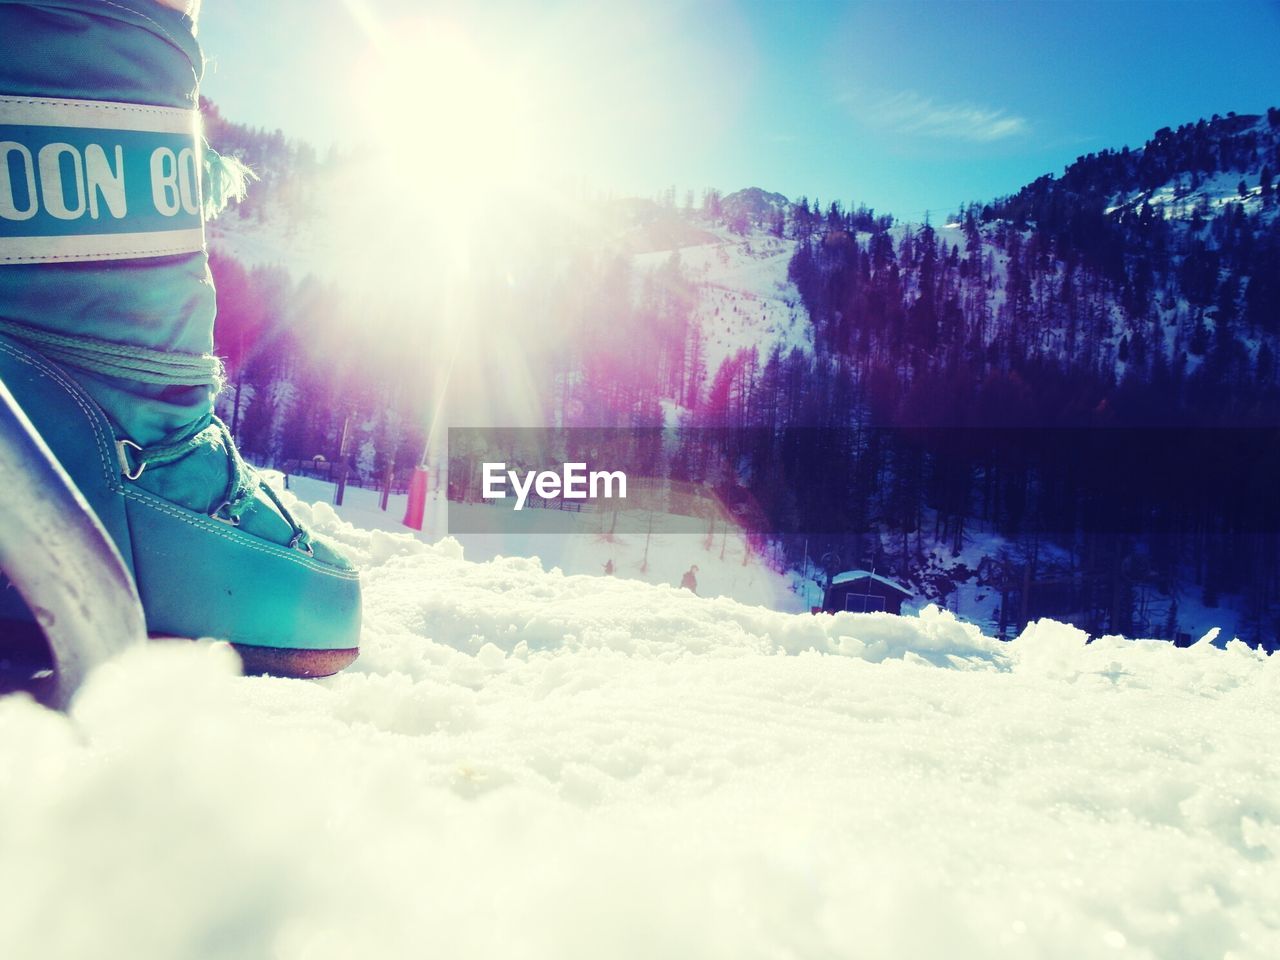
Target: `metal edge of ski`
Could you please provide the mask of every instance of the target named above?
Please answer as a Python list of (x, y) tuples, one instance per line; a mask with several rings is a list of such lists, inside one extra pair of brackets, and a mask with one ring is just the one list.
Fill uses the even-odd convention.
[(42, 701), (63, 709), (93, 667), (146, 640), (145, 621), (136, 586), (122, 558), (97, 516), (39, 435), (6, 386), (0, 380), (0, 569), (16, 588), (36, 618), (52, 656), (53, 676), (43, 684), (35, 683), (31, 691)]

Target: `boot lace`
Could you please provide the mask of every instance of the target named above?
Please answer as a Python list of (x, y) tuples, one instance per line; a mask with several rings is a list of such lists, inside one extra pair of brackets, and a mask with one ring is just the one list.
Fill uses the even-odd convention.
[[(216, 392), (225, 382), (223, 363), (217, 356), (166, 351), (84, 337), (54, 333), (0, 318), (0, 332), (26, 343), (54, 361), (100, 375), (153, 384), (177, 386), (212, 384)], [(116, 439), (116, 449), (123, 477), (131, 481), (137, 480), (148, 466), (161, 466), (177, 461), (210, 444), (220, 445), (226, 452), (227, 482), (219, 505), (208, 516), (232, 526), (239, 526), (244, 512), (261, 491), (292, 529), (288, 546), (311, 556), (314, 552), (311, 533), (299, 523), (261, 474), (243, 460), (225, 423), (210, 411), (198, 419), (176, 439), (144, 447), (127, 438)]]

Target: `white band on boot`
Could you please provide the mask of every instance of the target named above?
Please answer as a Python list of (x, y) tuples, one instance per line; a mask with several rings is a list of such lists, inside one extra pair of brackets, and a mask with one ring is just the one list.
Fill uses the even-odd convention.
[(93, 261), (163, 256), (199, 252), (204, 245), (201, 186), (204, 153), (199, 134), (200, 122), (198, 111), (134, 104), (96, 101), (0, 96), (0, 264)]

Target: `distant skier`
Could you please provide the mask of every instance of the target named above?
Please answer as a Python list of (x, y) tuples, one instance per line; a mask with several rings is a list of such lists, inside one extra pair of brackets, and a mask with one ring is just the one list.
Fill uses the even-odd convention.
[(695, 563), (683, 575), (680, 586), (689, 590), (697, 595), (697, 583), (696, 574), (699, 569)]
[(606, 576), (613, 576), (615, 568), (611, 557), (603, 566), (604, 572)]

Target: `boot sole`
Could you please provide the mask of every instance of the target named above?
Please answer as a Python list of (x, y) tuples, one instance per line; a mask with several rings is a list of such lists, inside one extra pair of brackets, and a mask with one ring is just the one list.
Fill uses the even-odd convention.
[(339, 649), (287, 649), (232, 643), (242, 662), (244, 675), (265, 675), (301, 679), (321, 678), (337, 674), (357, 659), (359, 648)]

